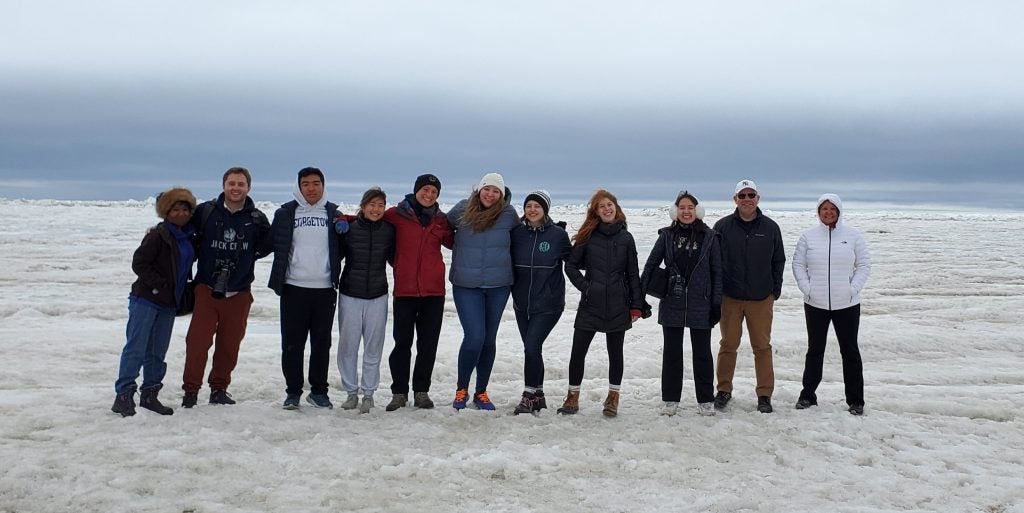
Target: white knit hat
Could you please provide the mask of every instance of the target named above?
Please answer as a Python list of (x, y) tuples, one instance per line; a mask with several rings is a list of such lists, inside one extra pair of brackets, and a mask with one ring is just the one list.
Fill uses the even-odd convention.
[(482, 177), (475, 190), (478, 191), (487, 186), (495, 186), (503, 197), (505, 193), (505, 184), (502, 175), (498, 173), (493, 172), (486, 174)]

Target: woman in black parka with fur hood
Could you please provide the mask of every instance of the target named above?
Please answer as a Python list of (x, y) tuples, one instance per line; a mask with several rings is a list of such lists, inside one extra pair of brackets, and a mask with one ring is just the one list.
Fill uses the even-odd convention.
[(609, 392), (604, 404), (604, 415), (611, 417), (617, 416), (620, 388), (623, 371), (623, 345), (625, 332), (648, 309), (641, 291), (636, 246), (633, 236), (627, 230), (625, 216), (614, 195), (603, 189), (597, 191), (590, 200), (586, 219), (574, 237), (574, 243), (569, 260), (565, 263), (566, 275), (582, 295), (577, 311), (569, 371), (569, 391), (563, 407), (558, 410), (562, 414), (577, 414), (580, 388), (583, 379), (586, 354), (597, 331), (606, 333), (609, 362)]
[(683, 349), (684, 329), (689, 327), (698, 413), (702, 415), (714, 415), (714, 366), (710, 343), (712, 327), (720, 320), (722, 296), (722, 268), (719, 236), (703, 222), (704, 210), (695, 196), (684, 190), (677, 196), (671, 225), (658, 231), (659, 236), (644, 267), (641, 282), (645, 290), (653, 270), (664, 262), (670, 278), (666, 295), (659, 304), (658, 322), (663, 326), (664, 345), (662, 379), (662, 415), (676, 414), (681, 395), (683, 376)]

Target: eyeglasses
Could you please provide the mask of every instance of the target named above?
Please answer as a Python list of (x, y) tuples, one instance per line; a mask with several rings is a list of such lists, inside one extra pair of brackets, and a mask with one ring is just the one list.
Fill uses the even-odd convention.
[(752, 192), (754, 193), (737, 193), (736, 196), (739, 199), (755, 199), (757, 196), (757, 192)]

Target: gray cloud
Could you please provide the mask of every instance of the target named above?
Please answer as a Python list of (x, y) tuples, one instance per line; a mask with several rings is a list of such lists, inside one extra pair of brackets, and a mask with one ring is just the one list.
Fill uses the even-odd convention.
[(486, 170), (502, 170), (517, 187), (563, 189), (562, 197), (583, 196), (600, 183), (672, 188), (688, 182), (723, 191), (741, 175), (779, 184), (840, 183), (869, 197), (905, 197), (922, 182), (945, 185), (957, 201), (1022, 205), (1009, 194), (972, 186), (982, 198), (963, 198), (964, 184), (1020, 183), (1017, 173), (1024, 163), (1024, 92), (1020, 91), (1022, 39), (1016, 26), (1024, 7), (1007, 1), (978, 5), (874, 2), (821, 6), (810, 2), (740, 3), (727, 9), (655, 1), (639, 9), (592, 2), (529, 3), (504, 6), (466, 2), (388, 6), (348, 3), (297, 6), (262, 2), (141, 6), (123, 1), (97, 6), (47, 1), (21, 5), (0, 22), (0, 90), (6, 105), (0, 124), (0, 197), (55, 197), (66, 192), (37, 182), (76, 184), (66, 197), (141, 197), (171, 180), (216, 192), (220, 173), (230, 165), (246, 165), (256, 173), (256, 193), (287, 194), (295, 170), (310, 163), (324, 168), (343, 194), (355, 194), (371, 182), (403, 188), (422, 170), (436, 170), (445, 182), (445, 193), (460, 194)]

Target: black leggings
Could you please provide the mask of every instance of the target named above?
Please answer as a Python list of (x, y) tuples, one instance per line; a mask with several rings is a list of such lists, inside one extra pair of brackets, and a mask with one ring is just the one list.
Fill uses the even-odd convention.
[[(596, 332), (578, 329), (574, 329), (574, 334), (569, 367), (569, 385), (575, 387), (580, 386), (583, 379), (587, 352)], [(606, 338), (609, 363), (609, 384), (620, 387), (623, 374), (623, 350), (625, 331), (606, 333)]]

